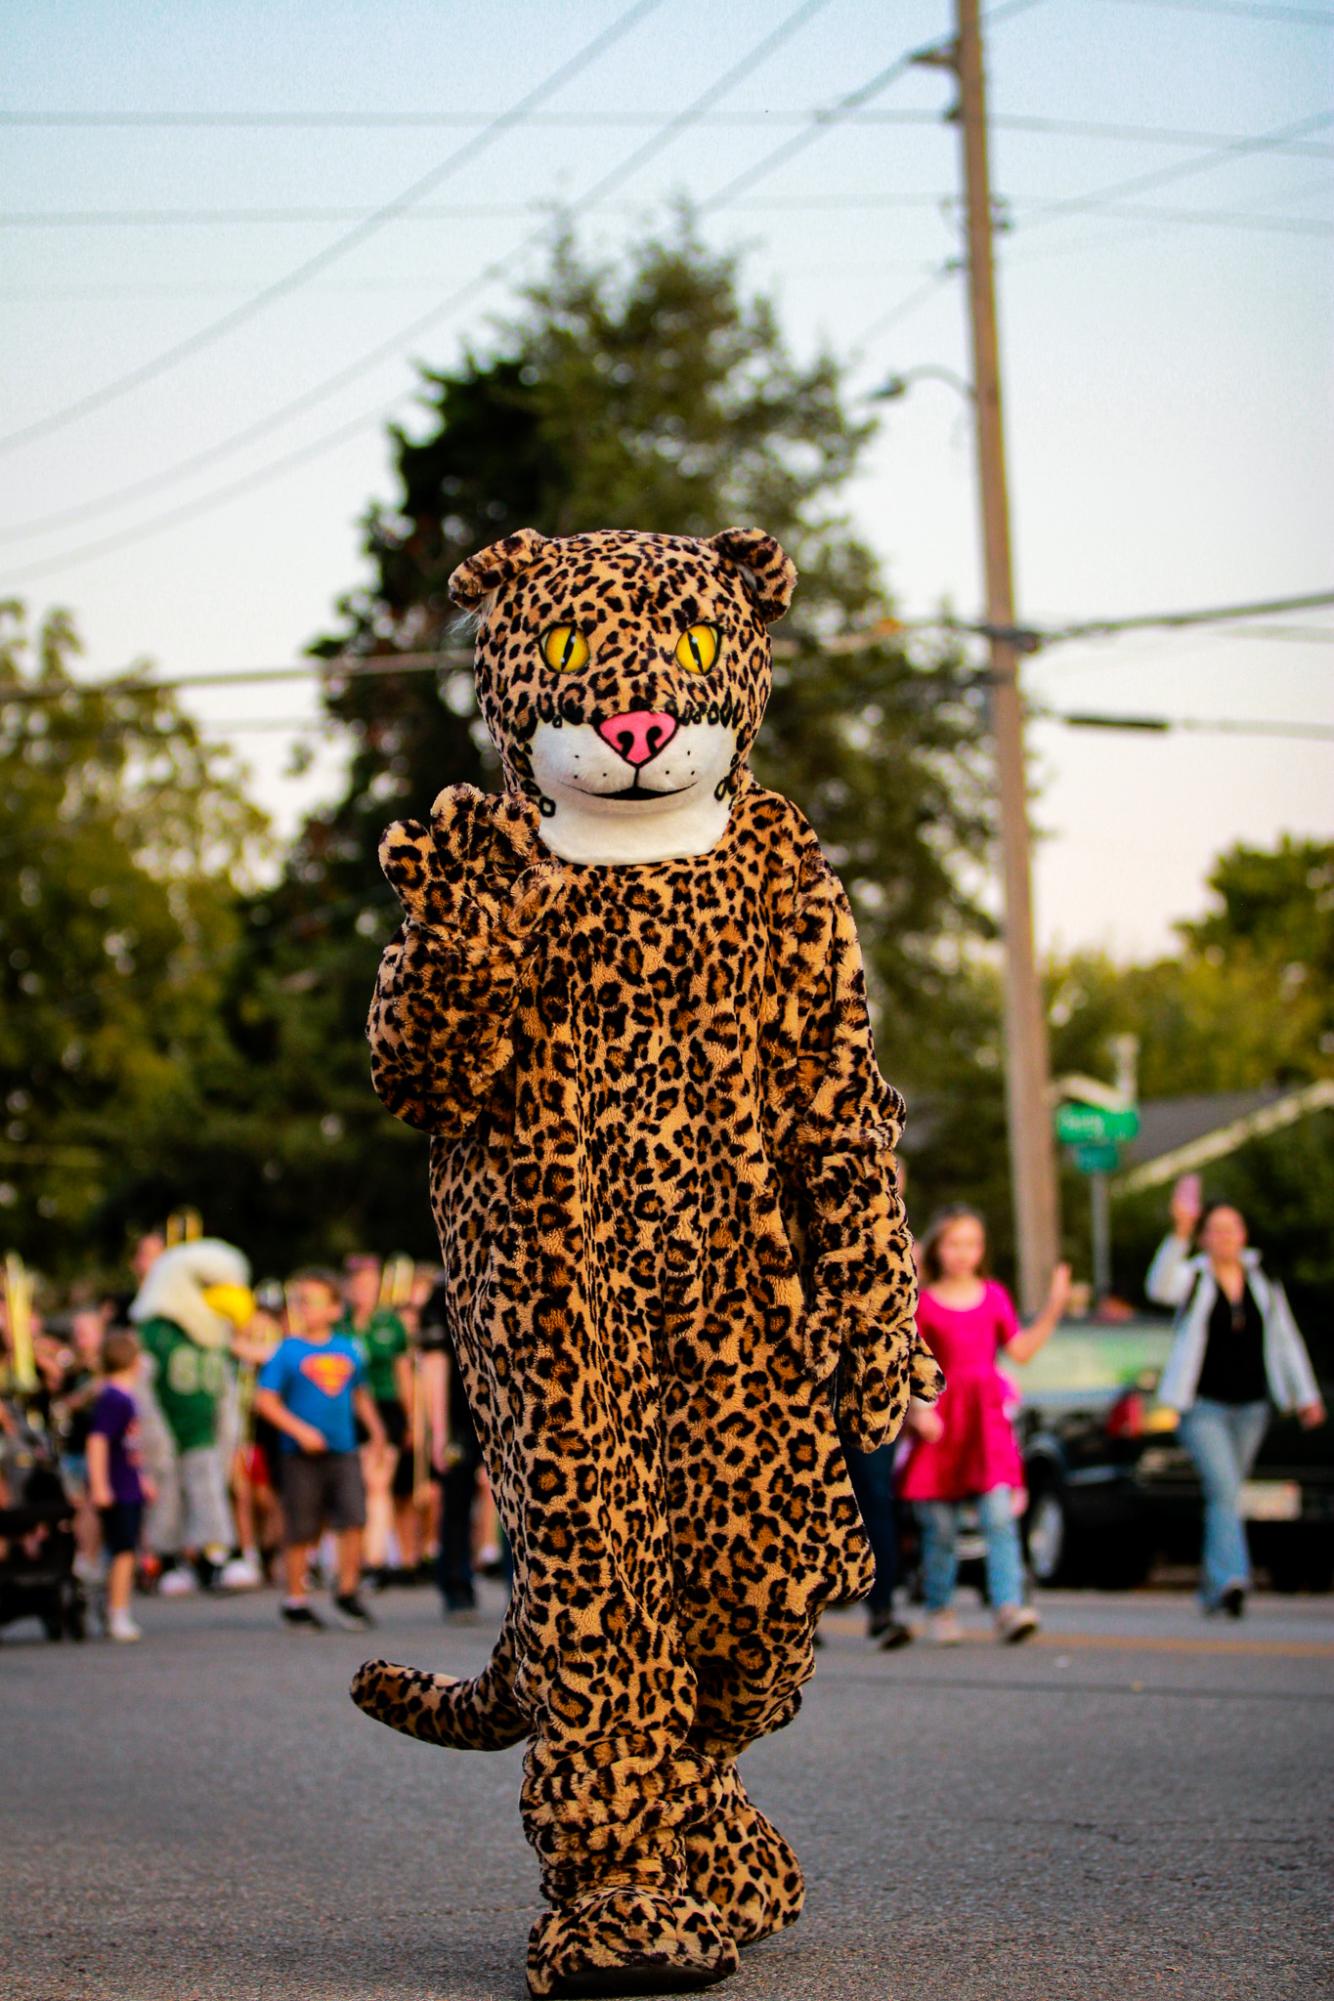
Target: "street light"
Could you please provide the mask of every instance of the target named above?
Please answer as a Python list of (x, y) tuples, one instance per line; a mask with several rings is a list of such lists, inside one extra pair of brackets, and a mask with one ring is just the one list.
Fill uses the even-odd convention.
[(945, 382), (970, 403), (976, 401), (976, 392), (972, 385), (954, 370), (939, 364), (921, 364), (899, 374), (890, 375), (880, 387), (867, 393), (866, 401), (897, 400), (905, 396), (916, 381), (923, 379), (935, 379)]

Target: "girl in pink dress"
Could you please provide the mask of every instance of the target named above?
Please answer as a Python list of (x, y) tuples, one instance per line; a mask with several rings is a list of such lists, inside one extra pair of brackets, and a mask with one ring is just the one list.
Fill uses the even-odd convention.
[(968, 1498), (977, 1502), (986, 1546), (987, 1586), (999, 1640), (1013, 1643), (1038, 1629), (1037, 1615), (1023, 1603), (1023, 1568), (1016, 1514), (1024, 1488), (1022, 1459), (1006, 1409), (1010, 1390), (997, 1364), (1002, 1348), (1013, 1361), (1024, 1363), (1046, 1342), (1065, 1309), (1070, 1293), (1070, 1267), (1057, 1265), (1042, 1313), (1023, 1329), (1006, 1288), (985, 1275), (986, 1241), (983, 1218), (965, 1205), (952, 1205), (934, 1218), (920, 1245), (922, 1286), (917, 1313), (918, 1328), (946, 1374), (946, 1389), (936, 1407), (913, 1407), (908, 1420), (913, 1443), (899, 1492), (916, 1505), (922, 1531), (922, 1560), (928, 1636), (942, 1643), (956, 1643), (963, 1635), (951, 1607), (956, 1579), (959, 1504)]

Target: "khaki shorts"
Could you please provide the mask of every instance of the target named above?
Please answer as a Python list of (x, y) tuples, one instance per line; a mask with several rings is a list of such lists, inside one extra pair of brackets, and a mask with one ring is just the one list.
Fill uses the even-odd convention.
[(284, 1452), (281, 1469), (281, 1499), (285, 1542), (289, 1545), (305, 1545), (317, 1541), (325, 1525), (336, 1531), (365, 1527), (365, 1494), (359, 1457), (356, 1452), (309, 1455), (298, 1452)]

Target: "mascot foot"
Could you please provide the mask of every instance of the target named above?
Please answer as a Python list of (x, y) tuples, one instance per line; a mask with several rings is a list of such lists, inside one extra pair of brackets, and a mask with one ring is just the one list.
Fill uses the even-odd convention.
[(717, 1983), (738, 1968), (737, 1949), (715, 1906), (689, 1893), (628, 1886), (596, 1891), (554, 1908), (541, 1918), (531, 1934), (528, 1955), (528, 1986), (533, 1997), (577, 1997), (652, 1995), (689, 1991)]
[(715, 1906), (739, 1948), (747, 1946), (795, 1922), (803, 1908), (804, 1886), (802, 1870), (789, 1844), (749, 1800), (735, 1771), (727, 1775), (727, 1800), (723, 1811), (714, 1819), (688, 1830), (684, 1836), (689, 1889)]

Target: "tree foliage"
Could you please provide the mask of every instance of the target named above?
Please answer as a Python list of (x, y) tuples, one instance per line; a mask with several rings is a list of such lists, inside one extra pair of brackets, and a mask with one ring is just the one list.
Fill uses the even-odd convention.
[(0, 604), (0, 1093), (6, 1110), (0, 1152), (0, 1228), (29, 1257), (48, 1263), (99, 1234), (102, 1207), (149, 1167), (163, 1135), (206, 1119), (212, 1093), (232, 1060), (223, 1014), (238, 941), (235, 895), (261, 853), (266, 827), (229, 755), (204, 742), (171, 695), (135, 674), (93, 685), (70, 673), (81, 644), (68, 614), (53, 611), (33, 633), (20, 603)]

